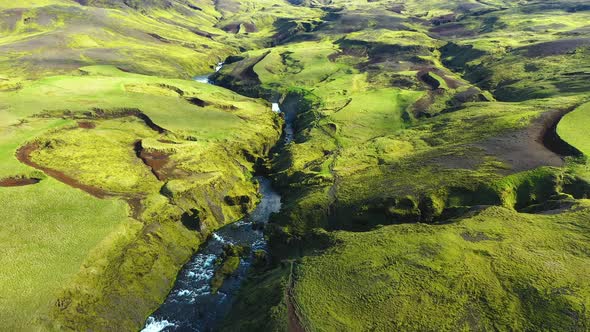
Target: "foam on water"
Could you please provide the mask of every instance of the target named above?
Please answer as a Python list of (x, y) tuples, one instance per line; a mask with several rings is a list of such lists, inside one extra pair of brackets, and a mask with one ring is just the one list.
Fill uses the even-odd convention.
[(198, 82), (206, 84), (210, 84), (209, 76), (197, 76), (193, 78), (195, 79), (194, 80)]
[[(264, 178), (257, 178), (260, 185), (259, 190), (262, 195), (261, 201), (248, 218), (222, 228), (212, 234), (211, 238), (205, 244), (182, 269), (177, 278), (173, 289), (164, 303), (146, 322), (146, 332), (157, 331), (203, 331), (214, 330), (216, 325), (225, 315), (231, 306), (231, 302), (239, 290), (241, 283), (246, 277), (254, 259), (253, 250), (266, 250), (267, 245), (262, 231), (253, 226), (266, 223), (272, 214), (278, 212), (281, 206), (280, 197), (271, 187), (271, 180)], [(242, 245), (252, 248), (252, 252), (249, 256), (241, 258), (239, 266), (234, 276), (227, 278), (217, 293), (211, 293), (211, 281), (215, 274), (218, 259), (224, 254), (224, 247), (229, 244)]]
[(272, 103), (272, 111), (276, 113), (281, 113), (281, 111), (280, 107), (278, 103)]
[(167, 328), (167, 327), (171, 327), (175, 326), (175, 324), (164, 319), (165, 320), (157, 320), (153, 317), (149, 317), (147, 320), (146, 325), (143, 330), (140, 331), (143, 332), (160, 332)]
[[(210, 78), (213, 75), (211, 74), (207, 75), (194, 76), (193, 80), (200, 83), (209, 84), (213, 84), (213, 83)], [(215, 66), (215, 72), (216, 72), (220, 71), (223, 67), (224, 63), (222, 61)]]
[(232, 244), (232, 241), (224, 239), (223, 237), (216, 233), (212, 233), (214, 234), (212, 236), (214, 240), (220, 242), (220, 243), (225, 245), (228, 244)]

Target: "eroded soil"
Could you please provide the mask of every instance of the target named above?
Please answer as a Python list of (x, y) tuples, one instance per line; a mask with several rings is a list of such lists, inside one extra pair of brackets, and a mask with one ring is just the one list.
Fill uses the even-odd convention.
[(15, 187), (26, 186), (35, 184), (39, 183), (42, 179), (34, 178), (20, 178), (10, 177), (12, 178), (8, 178), (0, 180), (0, 187)]

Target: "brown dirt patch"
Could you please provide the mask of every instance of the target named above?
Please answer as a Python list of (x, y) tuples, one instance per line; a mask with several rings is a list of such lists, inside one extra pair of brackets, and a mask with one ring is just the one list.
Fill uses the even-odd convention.
[(440, 89), (433, 90), (427, 91), (427, 94), (418, 100), (413, 106), (413, 113), (415, 117), (431, 117), (435, 114), (431, 114), (429, 111), (430, 106), (435, 102), (437, 97), (439, 97), (444, 94), (444, 90)]
[(240, 23), (230, 23), (221, 29), (228, 33), (237, 34), (240, 32)]
[(243, 23), (243, 27), (244, 27), (247, 33), (249, 33), (258, 32), (258, 29), (255, 24), (251, 23)]
[(395, 4), (393, 5), (392, 5), (385, 9), (387, 9), (387, 10), (398, 14), (402, 14), (403, 11), (405, 11), (405, 5), (401, 4)]
[(418, 70), (417, 77), (418, 79), (428, 85), (433, 89), (437, 89), (439, 86), (439, 82), (434, 79), (427, 74), (431, 73), (431, 72), (441, 77), (445, 82), (450, 89), (456, 89), (460, 87), (465, 85), (465, 83), (461, 81), (448, 76), (445, 72), (437, 68), (433, 67), (419, 67), (415, 69)]
[(427, 117), (431, 115), (428, 112), (429, 107), (434, 103), (434, 97), (430, 91), (426, 94), (426, 95), (422, 97), (417, 101), (416, 101), (412, 107), (412, 111), (415, 117), (419, 118), (420, 117), (427, 116)]
[[(216, 36), (219, 36), (216, 34), (212, 34), (210, 33), (191, 26), (175, 20), (159, 17), (161, 18), (157, 18), (158, 21), (168, 24), (184, 28), (199, 36), (211, 39)], [(192, 8), (190, 3), (188, 6)]]
[(444, 15), (436, 17), (430, 20), (430, 23), (436, 26), (453, 22), (455, 22), (457, 19), (455, 14), (446, 14), (448, 15)]
[(465, 85), (466, 84), (462, 82), (451, 77), (449, 77), (442, 72), (441, 72), (437, 74), (440, 76), (441, 76), (446, 83), (448, 87), (452, 89), (456, 89), (461, 86)]
[(31, 185), (39, 183), (42, 179), (34, 178), (20, 178), (10, 177), (12, 178), (8, 178), (0, 180), (0, 187), (17, 187)]
[(465, 37), (472, 36), (476, 34), (475, 32), (467, 29), (463, 24), (459, 23), (450, 23), (446, 24), (440, 25), (430, 29), (431, 33), (439, 37)]
[(453, 154), (438, 156), (433, 158), (429, 160), (429, 163), (442, 166), (446, 169), (470, 169), (475, 170), (483, 161), (480, 155), (474, 154), (468, 155), (461, 155)]
[(366, 48), (356, 47), (357, 48), (349, 47), (346, 47), (342, 48), (337, 52), (333, 53), (328, 56), (328, 58), (331, 62), (335, 62), (339, 57), (345, 56), (358, 57), (363, 58), (368, 56), (368, 51)]
[(138, 158), (139, 158), (149, 167), (156, 178), (161, 181), (164, 181), (170, 178), (175, 169), (170, 161), (170, 155), (163, 152), (154, 150), (148, 150), (144, 149), (142, 145), (142, 141), (137, 141), (134, 146), (134, 149)]
[(141, 215), (145, 209), (143, 205), (141, 204), (142, 198), (140, 197), (129, 197), (125, 199), (129, 205), (131, 209), (131, 215), (134, 219), (139, 220), (141, 220)]
[(387, 14), (383, 14), (383, 9), (380, 8), (373, 11), (353, 10), (338, 12), (331, 12), (324, 16), (323, 19), (325, 23), (319, 26), (318, 30), (325, 33), (336, 34), (345, 34), (370, 28), (375, 29), (402, 30), (408, 30), (408, 28), (405, 24), (405, 19)]
[(79, 121), (78, 123), (78, 127), (84, 129), (94, 129), (96, 126), (96, 124), (92, 122), (86, 121)]
[(545, 145), (547, 135), (551, 135), (551, 130), (570, 109), (565, 110), (557, 110), (544, 113), (527, 128), (487, 139), (474, 145), (482, 149), (488, 154), (494, 156), (512, 166), (511, 172), (519, 172), (529, 170), (543, 166), (551, 166), (560, 167), (564, 165), (563, 154), (554, 151), (549, 147)]
[(458, 104), (462, 104), (468, 102), (478, 102), (491, 101), (485, 97), (480, 90), (474, 87), (472, 87), (455, 95), (453, 100)]
[(21, 21), (22, 21), (22, 17), (25, 11), (25, 9), (10, 9), (3, 11), (0, 15), (0, 26), (4, 27), (5, 29), (9, 31), (13, 31), (16, 27), (17, 24)]

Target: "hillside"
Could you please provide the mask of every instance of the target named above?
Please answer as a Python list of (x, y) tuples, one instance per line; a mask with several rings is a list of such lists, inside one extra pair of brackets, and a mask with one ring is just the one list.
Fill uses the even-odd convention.
[[(264, 231), (269, 244), (262, 252), (229, 246), (215, 263), (217, 282), (246, 279), (216, 329), (231, 331), (459, 331), (584, 331), (590, 328), (590, 286), (584, 277), (590, 273), (590, 170), (587, 134), (590, 93), (590, 6), (581, 0), (474, 1), (356, 0), (307, 1), (163, 0), (54, 0), (0, 1), (0, 206), (5, 226), (1, 228), (0, 321), (9, 330), (138, 330), (168, 295), (182, 266), (218, 234), (213, 232), (248, 215), (260, 200), (258, 175), (269, 177), (281, 197), (280, 212), (271, 214)], [(242, 278), (237, 264), (246, 262), (244, 251), (258, 259)], [(204, 84), (191, 78), (212, 73), (221, 61), (226, 64)], [(161, 329), (175, 325), (170, 317)]]

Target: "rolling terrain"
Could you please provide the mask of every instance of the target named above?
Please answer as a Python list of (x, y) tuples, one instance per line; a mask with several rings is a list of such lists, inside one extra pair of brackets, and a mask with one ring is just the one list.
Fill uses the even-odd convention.
[[(281, 211), (271, 215), (266, 231), (268, 257), (253, 267), (219, 330), (259, 331), (587, 331), (590, 327), (590, 241), (590, 178), (588, 128), (590, 121), (590, 6), (582, 0), (399, 1), (323, 0), (148, 0), (0, 0), (0, 209), (4, 225), (0, 229), (0, 323), (9, 330), (137, 330), (164, 301), (182, 267), (214, 231), (249, 214), (260, 200), (255, 174), (267, 174), (282, 197)], [(241, 254), (217, 261), (216, 270), (230, 279)], [(225, 65), (209, 78), (216, 85), (199, 83), (191, 78), (211, 73), (221, 61)]]

